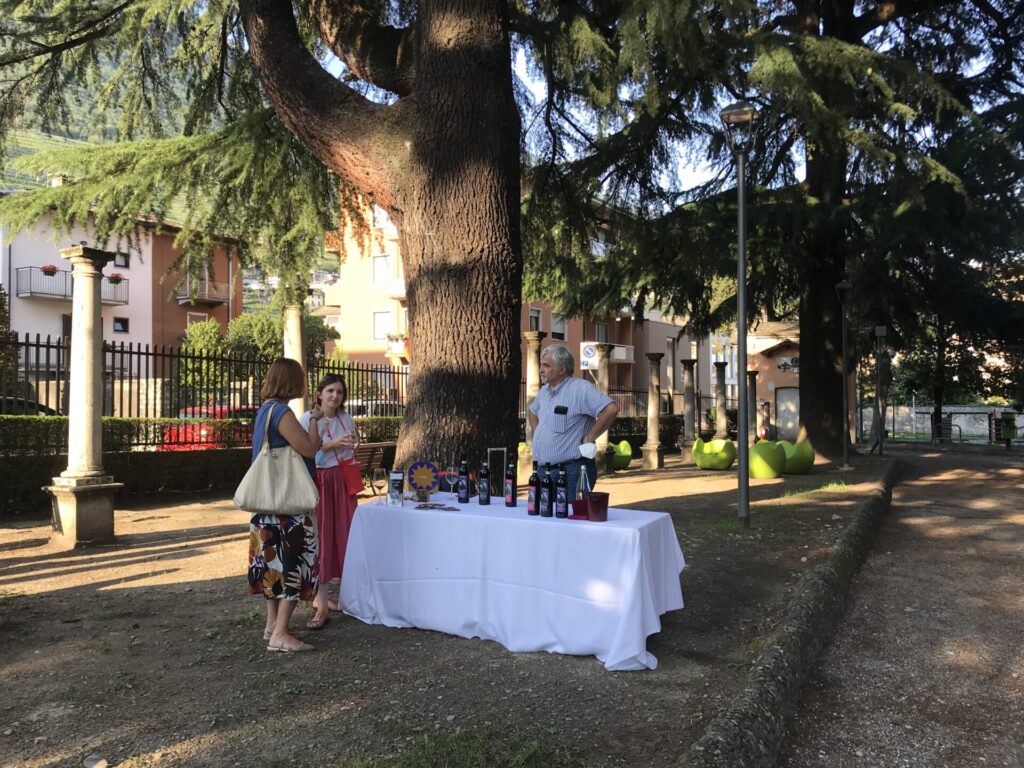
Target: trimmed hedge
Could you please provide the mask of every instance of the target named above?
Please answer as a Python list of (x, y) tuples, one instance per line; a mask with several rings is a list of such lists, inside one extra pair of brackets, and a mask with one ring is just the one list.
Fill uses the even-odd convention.
[[(115, 504), (122, 505), (158, 496), (163, 499), (169, 496), (203, 493), (231, 496), (251, 462), (251, 448), (230, 448), (209, 450), (154, 452), (137, 451), (103, 454), (104, 470), (125, 486), (117, 494)], [(0, 456), (0, 473), (5, 479), (0, 488), (0, 515), (49, 515), (51, 497), (42, 489), (67, 467), (67, 458), (64, 454), (38, 456)]]

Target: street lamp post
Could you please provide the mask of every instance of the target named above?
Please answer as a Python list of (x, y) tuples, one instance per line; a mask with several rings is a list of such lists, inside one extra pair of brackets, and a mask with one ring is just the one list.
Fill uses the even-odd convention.
[(746, 295), (746, 235), (745, 164), (755, 136), (755, 122), (759, 116), (753, 105), (746, 101), (739, 101), (721, 110), (720, 117), (725, 127), (725, 139), (735, 159), (737, 170), (738, 213), (737, 322), (738, 369), (737, 373), (738, 393), (738, 422), (737, 426), (738, 470), (738, 517), (743, 528), (750, 528), (748, 460), (749, 456), (747, 412), (747, 318)]
[(847, 295), (851, 283), (845, 279), (836, 284), (836, 289), (841, 306), (842, 360), (842, 422), (843, 428), (842, 445), (843, 467), (849, 466), (849, 422), (848, 377), (847, 323), (846, 304)]

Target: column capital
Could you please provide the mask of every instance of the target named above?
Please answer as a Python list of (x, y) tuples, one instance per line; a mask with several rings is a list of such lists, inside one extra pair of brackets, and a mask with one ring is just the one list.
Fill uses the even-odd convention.
[(531, 346), (540, 344), (547, 335), (547, 333), (542, 331), (523, 331), (522, 336), (527, 342)]
[(98, 272), (109, 262), (113, 260), (115, 253), (83, 245), (76, 245), (60, 249), (60, 257), (67, 260), (76, 268), (80, 265), (86, 269), (80, 271), (88, 272), (90, 266)]
[(678, 362), (685, 367), (694, 367), (698, 362), (696, 359), (688, 358), (686, 359), (682, 359)]
[(646, 358), (653, 364), (659, 363), (664, 357), (666, 353), (654, 352), (645, 353)]
[(717, 361), (712, 364), (718, 369), (724, 370), (728, 365), (728, 361)]

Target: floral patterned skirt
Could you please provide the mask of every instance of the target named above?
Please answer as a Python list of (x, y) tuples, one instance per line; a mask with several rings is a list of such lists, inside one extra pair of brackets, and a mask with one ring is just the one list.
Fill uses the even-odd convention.
[(254, 514), (250, 521), (248, 588), (249, 594), (263, 594), (267, 599), (312, 600), (317, 591), (319, 572), (317, 530), (312, 515), (299, 516)]

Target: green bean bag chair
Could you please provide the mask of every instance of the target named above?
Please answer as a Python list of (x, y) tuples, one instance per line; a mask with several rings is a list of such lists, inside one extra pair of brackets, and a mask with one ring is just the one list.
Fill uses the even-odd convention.
[(693, 446), (693, 456), (696, 464), (700, 469), (717, 470), (725, 470), (731, 468), (736, 456), (735, 446), (731, 440), (723, 439), (714, 439), (706, 442), (698, 437)]
[(612, 463), (614, 471), (627, 469), (632, 459), (632, 448), (630, 444), (627, 440), (623, 440), (616, 444), (609, 445), (613, 450)]
[(750, 447), (748, 464), (749, 476), (756, 479), (765, 479), (776, 478), (780, 476), (786, 463), (786, 456), (784, 448), (774, 441), (761, 440)]
[(813, 466), (815, 457), (814, 450), (810, 442), (805, 440), (795, 444), (781, 439), (778, 443), (784, 449), (786, 458), (783, 470), (783, 474), (807, 474)]

